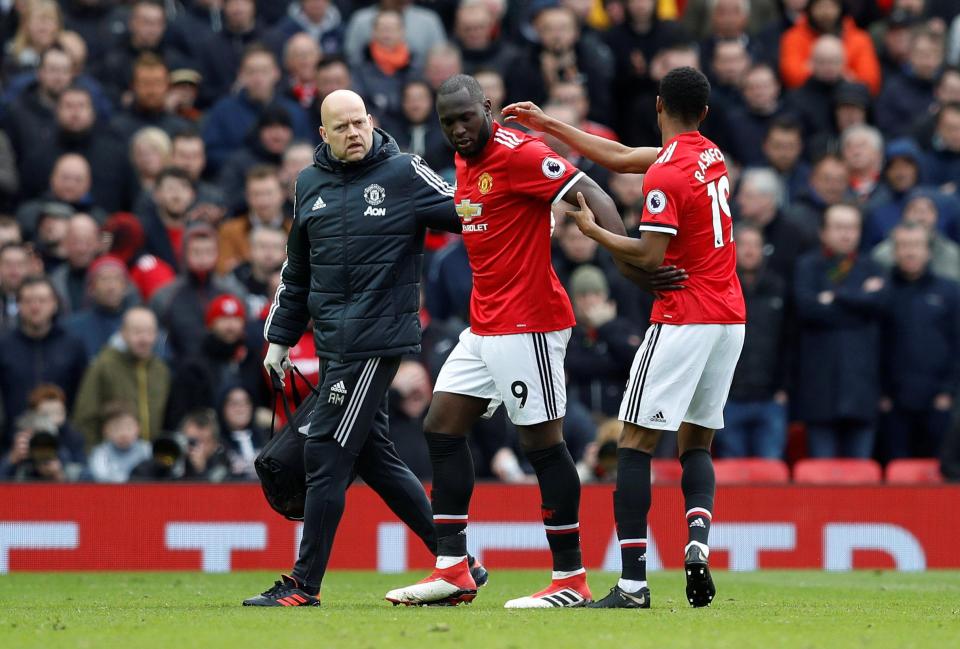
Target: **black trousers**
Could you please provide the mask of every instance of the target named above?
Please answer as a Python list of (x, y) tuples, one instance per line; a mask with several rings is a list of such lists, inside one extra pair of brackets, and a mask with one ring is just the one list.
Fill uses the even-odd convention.
[(387, 392), (400, 364), (400, 357), (379, 357), (361, 361), (341, 363), (326, 360), (321, 367), (320, 397), (312, 416), (304, 450), (307, 482), (303, 535), (293, 575), (300, 583), (311, 589), (319, 589), (327, 566), (337, 528), (344, 509), (345, 490), (357, 475), (373, 488), (396, 515), (418, 535), (431, 552), (436, 551), (436, 537), (429, 500), (420, 481), (399, 457), (388, 435)]

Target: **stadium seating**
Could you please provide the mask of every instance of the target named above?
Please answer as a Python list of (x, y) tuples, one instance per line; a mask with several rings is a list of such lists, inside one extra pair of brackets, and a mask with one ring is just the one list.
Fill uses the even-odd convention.
[(940, 469), (940, 464), (937, 459), (927, 459), (907, 459), (893, 460), (887, 465), (885, 479), (887, 483), (896, 484), (936, 484), (944, 482)]
[(793, 474), (794, 482), (804, 484), (875, 484), (881, 482), (882, 474), (881, 467), (876, 461), (868, 459), (805, 459), (796, 463)]
[(682, 467), (677, 459), (652, 459), (653, 484), (678, 484), (682, 476)]
[(776, 483), (787, 483), (789, 479), (789, 469), (783, 461), (775, 459), (751, 458), (740, 458), (736, 459), (719, 459), (714, 461), (714, 467), (717, 484)]

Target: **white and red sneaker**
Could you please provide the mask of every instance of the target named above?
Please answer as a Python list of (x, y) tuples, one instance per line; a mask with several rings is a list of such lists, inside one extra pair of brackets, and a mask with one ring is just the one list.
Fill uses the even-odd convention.
[(407, 587), (391, 590), (385, 595), (385, 599), (396, 605), (403, 604), (409, 606), (437, 605), (442, 606), (455, 606), (461, 603), (470, 603), (477, 595), (477, 586), (471, 573), (466, 558), (453, 566), (442, 569), (436, 567), (431, 575), (417, 583)]
[(550, 586), (532, 595), (511, 600), (505, 603), (504, 608), (511, 609), (548, 608), (561, 607), (580, 607), (592, 601), (592, 595), (587, 584), (585, 571), (572, 576), (553, 580)]

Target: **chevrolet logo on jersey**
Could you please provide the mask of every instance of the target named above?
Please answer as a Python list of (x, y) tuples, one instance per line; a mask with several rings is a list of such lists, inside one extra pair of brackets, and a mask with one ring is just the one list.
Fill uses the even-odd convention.
[(474, 203), (471, 202), (467, 199), (462, 199), (460, 203), (455, 206), (456, 212), (464, 223), (470, 223), (474, 218), (482, 215), (482, 204)]

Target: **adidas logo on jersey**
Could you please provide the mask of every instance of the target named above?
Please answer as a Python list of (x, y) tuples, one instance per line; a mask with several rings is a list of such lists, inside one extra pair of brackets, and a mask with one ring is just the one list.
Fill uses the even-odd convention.
[(655, 423), (666, 424), (667, 422), (661, 410), (656, 413), (656, 414), (648, 418), (648, 422)]
[(322, 197), (318, 194), (317, 198), (313, 205), (312, 204), (311, 210), (318, 210), (326, 207), (326, 203), (323, 201)]
[(330, 388), (330, 391), (328, 399), (328, 403), (335, 405), (343, 405), (344, 403), (347, 392), (347, 388), (342, 380), (340, 380)]
[(691, 521), (689, 525), (690, 528), (696, 527), (705, 528), (706, 526), (704, 522), (703, 518), (699, 517)]

